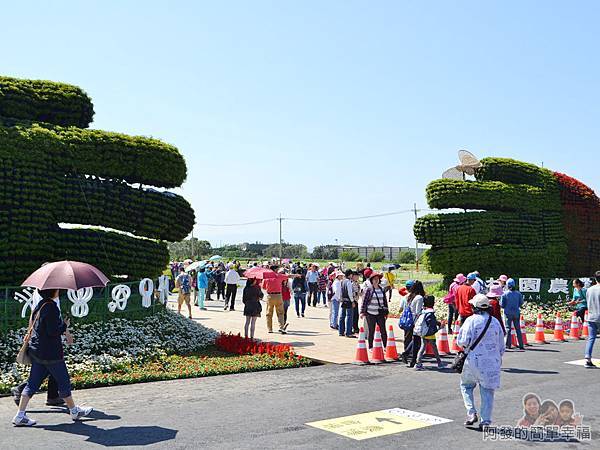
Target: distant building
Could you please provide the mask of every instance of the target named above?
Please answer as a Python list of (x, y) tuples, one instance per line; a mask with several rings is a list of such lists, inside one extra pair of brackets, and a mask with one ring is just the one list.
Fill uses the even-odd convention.
[[(413, 252), (414, 254), (415, 249), (410, 247), (388, 246), (359, 246), (343, 245), (338, 247), (338, 255), (342, 252), (354, 252), (358, 254), (360, 259), (367, 260), (373, 252), (382, 252), (385, 256), (385, 261), (393, 261), (403, 252)], [(419, 248), (418, 255), (420, 258), (426, 249), (424, 248)]]

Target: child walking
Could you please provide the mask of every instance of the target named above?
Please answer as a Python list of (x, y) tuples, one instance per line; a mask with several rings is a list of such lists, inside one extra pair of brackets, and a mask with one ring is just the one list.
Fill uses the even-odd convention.
[(418, 353), (415, 370), (422, 370), (423, 368), (422, 360), (427, 347), (427, 344), (430, 343), (439, 368), (443, 368), (445, 365), (440, 358), (436, 343), (436, 334), (441, 324), (437, 321), (433, 307), (436, 299), (432, 296), (426, 296), (423, 305), (424, 308), (417, 322), (422, 322), (415, 324), (415, 334), (422, 337), (423, 341)]

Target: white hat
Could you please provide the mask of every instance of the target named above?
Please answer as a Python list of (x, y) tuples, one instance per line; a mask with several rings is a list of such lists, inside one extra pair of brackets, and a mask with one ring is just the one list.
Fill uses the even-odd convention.
[(482, 294), (476, 294), (470, 301), (469, 299), (469, 303), (473, 306), (477, 308), (488, 308), (490, 305), (490, 301), (488, 297), (486, 295)]

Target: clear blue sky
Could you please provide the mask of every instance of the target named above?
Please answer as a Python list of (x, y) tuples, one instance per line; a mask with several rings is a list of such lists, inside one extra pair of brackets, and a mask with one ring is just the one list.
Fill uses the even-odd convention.
[[(341, 217), (407, 209), (415, 203), (425, 208), (424, 186), (456, 162), (456, 149), (467, 148), (479, 156), (509, 156), (566, 172), (600, 191), (597, 170), (600, 101), (597, 27), (600, 9), (598, 2), (474, 1), (453, 2), (347, 1), (253, 1), (196, 2), (102, 1), (11, 2), (3, 6), (1, 73), (12, 76), (58, 80), (82, 86), (92, 97), (96, 111), (94, 128), (154, 136), (176, 145), (186, 157), (189, 176), (182, 190), (195, 209), (198, 223), (241, 222), (276, 217)], [(337, 223), (285, 223), (284, 239), (312, 246), (337, 240), (341, 243), (403, 245), (413, 243), (411, 215), (364, 221)], [(239, 228), (196, 228), (195, 235), (213, 242), (275, 241), (278, 237), (277, 223)]]

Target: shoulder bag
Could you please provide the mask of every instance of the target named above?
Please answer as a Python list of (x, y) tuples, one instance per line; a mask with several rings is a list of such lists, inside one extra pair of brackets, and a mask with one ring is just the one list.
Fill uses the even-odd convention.
[(36, 325), (40, 317), (42, 308), (50, 302), (45, 302), (40, 308), (35, 318), (31, 322), (25, 335), (23, 339), (23, 343), (16, 357), (16, 362), (23, 365), (31, 365), (32, 363), (31, 357), (29, 356), (28, 351), (29, 343), (33, 329)]
[(469, 352), (474, 350), (484, 336), (488, 329), (491, 323), (492, 319), (492, 315), (490, 313), (488, 320), (483, 330), (479, 336), (471, 346), (463, 351), (458, 352), (451, 366), (454, 371), (458, 373), (462, 373), (465, 361)]

